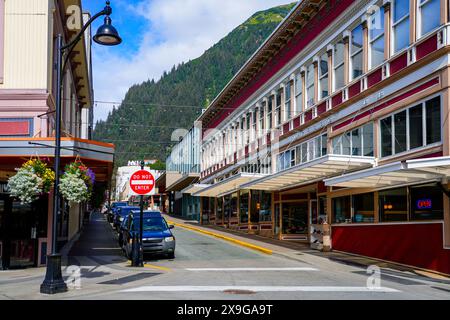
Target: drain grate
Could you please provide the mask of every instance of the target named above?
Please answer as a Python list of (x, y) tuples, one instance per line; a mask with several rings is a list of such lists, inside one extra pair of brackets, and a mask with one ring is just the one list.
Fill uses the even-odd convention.
[(229, 294), (245, 295), (256, 294), (256, 292), (249, 290), (233, 289), (227, 289), (229, 290), (225, 290), (222, 292)]
[(141, 273), (137, 274), (120, 278), (107, 281), (103, 282), (97, 284), (116, 285), (120, 285), (125, 284), (136, 281), (152, 277), (161, 274), (159, 273)]

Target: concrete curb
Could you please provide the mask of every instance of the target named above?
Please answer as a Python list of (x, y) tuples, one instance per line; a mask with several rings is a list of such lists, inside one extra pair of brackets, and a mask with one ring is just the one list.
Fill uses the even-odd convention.
[(208, 231), (198, 228), (181, 224), (171, 221), (166, 221), (170, 224), (183, 228), (204, 234), (218, 238), (241, 246), (261, 252), (265, 254), (272, 255), (273, 251), (269, 249), (262, 247), (246, 242), (229, 237), (223, 235)]

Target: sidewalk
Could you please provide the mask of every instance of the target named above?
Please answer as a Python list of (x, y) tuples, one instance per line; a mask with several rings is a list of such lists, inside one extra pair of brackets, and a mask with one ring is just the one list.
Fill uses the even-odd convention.
[(427, 278), (429, 280), (433, 280), (446, 283), (450, 283), (450, 278), (428, 270), (421, 270), (411, 267), (370, 258), (336, 251), (328, 252), (321, 252), (310, 248), (308, 244), (291, 241), (286, 241), (275, 239), (267, 238), (257, 235), (253, 235), (212, 225), (201, 225), (196, 221), (188, 220), (171, 215), (164, 214), (166, 220), (172, 222), (180, 227), (187, 227), (190, 229), (196, 229), (200, 232), (211, 233), (215, 234), (220, 238), (230, 238), (226, 241), (234, 242), (239, 246), (241, 242), (254, 246), (264, 248), (271, 252), (268, 254), (280, 255), (293, 260), (304, 261), (306, 255), (310, 259), (318, 258), (317, 263), (326, 262), (324, 261), (349, 265), (366, 269), (368, 266), (375, 265), (383, 269), (406, 274), (412, 274)]

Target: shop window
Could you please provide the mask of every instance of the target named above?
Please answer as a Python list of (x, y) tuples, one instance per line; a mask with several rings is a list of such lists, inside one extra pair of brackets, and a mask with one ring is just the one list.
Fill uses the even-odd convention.
[(271, 193), (261, 191), (261, 200), (259, 204), (260, 209), (259, 210), (259, 222), (268, 222), (272, 221), (272, 213), (271, 208), (272, 198)]
[(358, 78), (363, 72), (363, 29), (362, 25), (359, 25), (351, 31), (351, 44), (350, 49), (351, 57), (351, 75), (352, 79)]
[(249, 215), (249, 191), (247, 190), (244, 190), (240, 191), (240, 198), (239, 202), (240, 206), (239, 211), (240, 219), (240, 223), (248, 223)]
[(251, 203), (250, 218), (250, 222), (253, 223), (257, 223), (259, 222), (259, 218), (261, 207), (261, 196), (260, 191), (255, 190), (251, 190), (251, 197), (250, 201)]
[(282, 203), (282, 234), (306, 234), (308, 231), (308, 202), (300, 202), (296, 203)]
[(303, 88), (302, 77), (300, 73), (297, 73), (295, 79), (295, 87), (296, 103), (296, 107), (295, 114), (296, 114), (300, 113), (303, 109)]
[(332, 200), (333, 214), (333, 223), (341, 223), (350, 222), (351, 220), (350, 196), (346, 196), (344, 197), (333, 198)]
[(328, 55), (329, 54), (325, 53), (324, 54), (320, 56), (319, 63), (319, 93), (320, 91), (319, 99), (323, 99), (329, 95), (328, 80), (329, 76), (328, 59)]
[(313, 106), (315, 102), (315, 71), (314, 64), (310, 64), (307, 68), (306, 73), (306, 99), (307, 103), (306, 107), (309, 108)]
[(344, 55), (345, 45), (343, 41), (341, 40), (334, 45), (333, 56), (333, 63), (334, 75), (333, 80), (334, 88), (333, 92), (334, 92), (340, 89), (345, 86), (344, 71)]
[(290, 82), (286, 84), (285, 89), (285, 116), (284, 121), (291, 119), (292, 115), (292, 110), (291, 105), (292, 107), (291, 96), (291, 82)]
[(410, 195), (411, 201), (410, 205), (411, 211), (411, 220), (439, 220), (443, 219), (443, 195), (442, 191), (438, 186), (434, 185), (429, 185), (425, 186), (414, 186), (410, 188)]
[(376, 10), (370, 15), (369, 22), (369, 41), (370, 53), (369, 57), (370, 63), (370, 68), (373, 68), (381, 64), (384, 60), (384, 51), (385, 47), (384, 42), (385, 39), (384, 34), (384, 8), (382, 7)]
[(366, 194), (360, 194), (352, 196), (353, 206), (353, 222), (358, 223), (374, 223), (374, 193), (368, 193)]
[(222, 222), (223, 218), (223, 206), (224, 202), (222, 197), (218, 197), (220, 198), (217, 198), (217, 204), (216, 215), (216, 219), (217, 223), (218, 223)]
[(379, 203), (380, 221), (383, 222), (406, 221), (408, 220), (407, 202), (408, 204), (407, 187), (404, 188), (392, 189), (379, 192)]
[(392, 3), (393, 20), (392, 24), (393, 36), (393, 49), (395, 53), (409, 46), (410, 32), (410, 12), (409, 14), (410, 6), (409, 1), (403, 0), (393, 0)]
[[(439, 96), (425, 102), (387, 117), (380, 121), (381, 133), (381, 157), (389, 156), (425, 146), (441, 142), (441, 98)], [(424, 129), (423, 123), (426, 124)]]
[(321, 196), (319, 197), (318, 208), (318, 217), (317, 221), (312, 220), (313, 224), (321, 224), (327, 221), (327, 197), (325, 196)]
[(432, 31), (437, 28), (440, 24), (440, 0), (418, 0), (419, 12), (419, 21), (418, 21), (420, 36), (424, 35)]

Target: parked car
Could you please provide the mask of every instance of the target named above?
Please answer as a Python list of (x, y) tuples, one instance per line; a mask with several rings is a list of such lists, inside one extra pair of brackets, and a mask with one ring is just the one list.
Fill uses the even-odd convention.
[(108, 210), (107, 216), (108, 222), (113, 223), (114, 216), (116, 212), (116, 210), (120, 207), (124, 206), (128, 206), (128, 203), (125, 201), (122, 201), (118, 202), (113, 202)]
[(139, 207), (131, 206), (119, 206), (115, 212), (115, 213), (113, 221), (113, 227), (117, 230), (115, 231), (120, 232), (120, 226), (123, 221), (124, 220), (125, 220), (132, 210), (139, 210)]
[[(175, 247), (176, 241), (171, 230), (175, 227), (167, 224), (166, 220), (162, 217), (160, 212), (156, 211), (145, 211), (143, 219), (143, 250), (144, 254), (163, 254), (172, 260), (175, 256)], [(129, 215), (123, 230), (123, 248), (127, 257), (131, 260), (132, 250), (132, 242), (133, 236), (139, 237), (140, 229), (140, 212), (133, 210)]]

